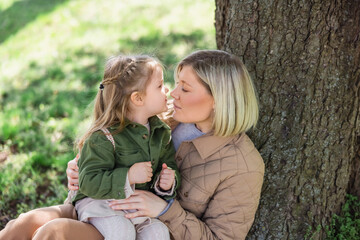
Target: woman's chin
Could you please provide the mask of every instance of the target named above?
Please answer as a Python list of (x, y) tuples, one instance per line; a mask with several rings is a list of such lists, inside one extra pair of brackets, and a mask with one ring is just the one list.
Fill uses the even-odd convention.
[(186, 121), (188, 120), (182, 116), (181, 115), (181, 114), (174, 112), (173, 116), (172, 116), (175, 121), (185, 123), (186, 123), (190, 121)]

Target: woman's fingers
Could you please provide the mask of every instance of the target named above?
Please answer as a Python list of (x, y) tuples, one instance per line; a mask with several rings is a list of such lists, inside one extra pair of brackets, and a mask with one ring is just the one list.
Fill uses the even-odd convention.
[(132, 219), (133, 216), (145, 216), (154, 217), (158, 216), (161, 211), (166, 207), (167, 203), (162, 199), (154, 194), (153, 193), (141, 190), (135, 190), (135, 193), (126, 199), (116, 200), (111, 201), (109, 205), (112, 209), (117, 210), (124, 210), (135, 209), (139, 210), (132, 215), (130, 215)]
[(78, 184), (79, 183), (78, 178), (74, 179), (76, 178), (72, 178), (68, 177), (68, 189), (73, 190), (77, 190), (79, 189)]
[(70, 178), (77, 179), (79, 174), (78, 172), (68, 168), (66, 171), (68, 179)]
[(68, 168), (72, 169), (76, 171), (78, 171), (77, 160), (79, 159), (76, 158), (68, 162)]
[(78, 174), (79, 176), (77, 162), (78, 156), (76, 156), (76, 158), (68, 162), (68, 166), (66, 170), (67, 177), (68, 181), (68, 189), (73, 190), (77, 190), (79, 189), (78, 184)]
[(68, 188), (69, 190), (73, 190), (74, 191), (79, 190), (79, 187), (76, 185), (72, 185), (68, 183)]

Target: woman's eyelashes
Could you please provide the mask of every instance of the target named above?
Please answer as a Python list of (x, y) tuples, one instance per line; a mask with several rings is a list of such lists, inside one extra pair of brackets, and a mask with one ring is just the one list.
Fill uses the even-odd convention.
[(178, 87), (180, 87), (181, 91), (185, 92), (189, 92), (186, 88), (185, 90), (184, 84), (178, 83), (180, 82), (175, 82), (175, 86)]
[(184, 92), (188, 92), (190, 91), (186, 90), (182, 85), (181, 90)]

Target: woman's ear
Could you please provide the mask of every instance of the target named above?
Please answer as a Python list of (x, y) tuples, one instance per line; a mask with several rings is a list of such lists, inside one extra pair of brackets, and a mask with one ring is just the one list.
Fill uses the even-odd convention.
[(141, 93), (137, 91), (136, 91), (132, 93), (131, 94), (130, 99), (132, 103), (136, 106), (142, 106), (144, 103), (143, 98)]

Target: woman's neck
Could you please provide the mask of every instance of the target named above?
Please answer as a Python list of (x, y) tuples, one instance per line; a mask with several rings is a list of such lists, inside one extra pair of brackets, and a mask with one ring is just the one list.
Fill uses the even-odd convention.
[(204, 122), (206, 123), (195, 123), (196, 128), (200, 130), (201, 132), (206, 133), (210, 132), (212, 129), (212, 123)]

